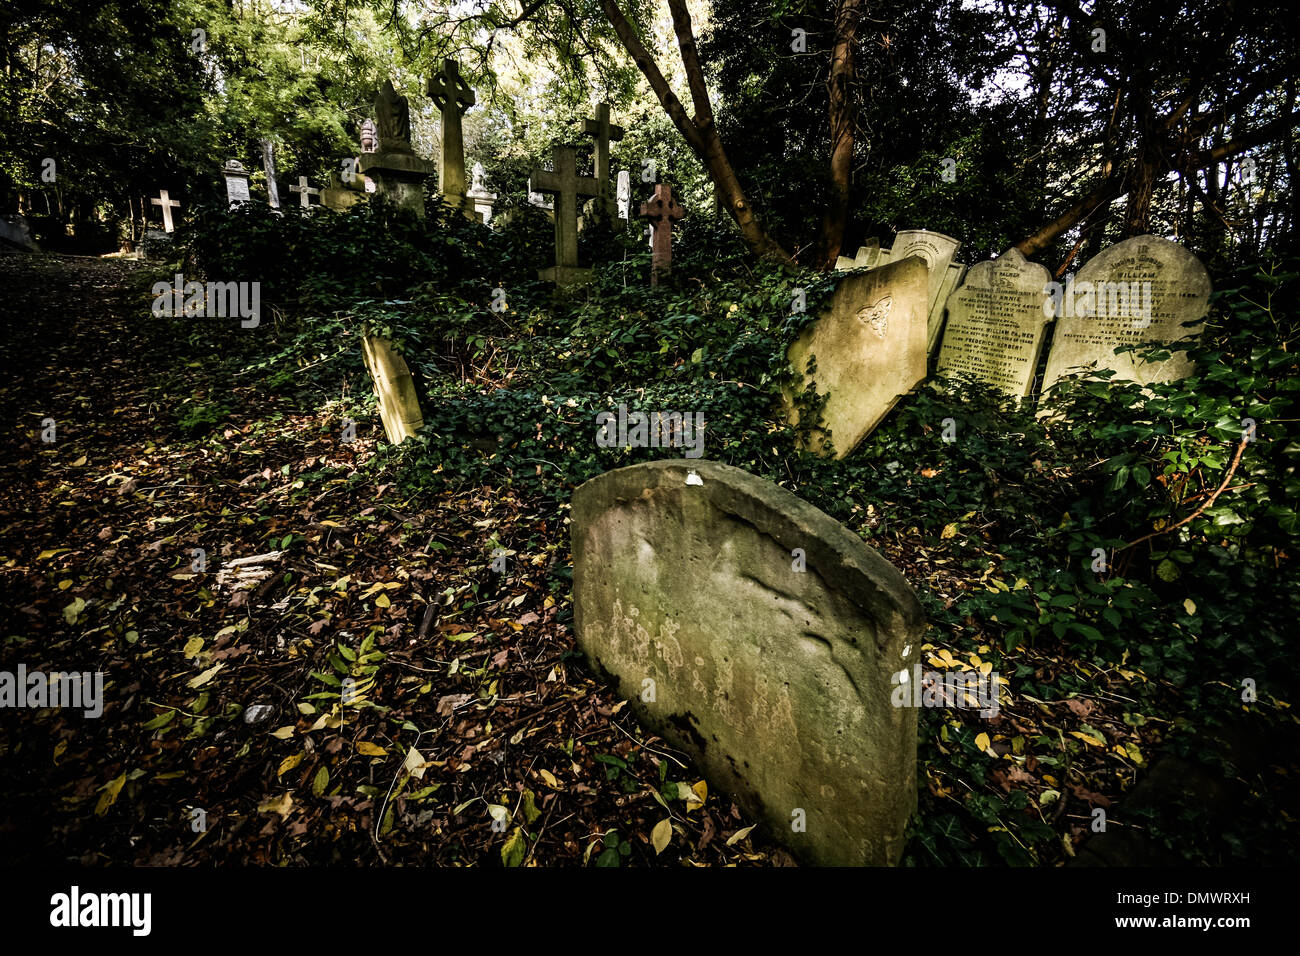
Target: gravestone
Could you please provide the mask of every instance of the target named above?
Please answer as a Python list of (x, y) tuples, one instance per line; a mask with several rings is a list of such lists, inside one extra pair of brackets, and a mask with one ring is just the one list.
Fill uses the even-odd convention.
[(1050, 275), (1044, 266), (1028, 262), (1014, 247), (995, 260), (986, 260), (971, 267), (963, 285), (947, 299), (947, 321), (937, 363), (937, 372), (965, 372), (1015, 398), (1029, 397), (1049, 318), (1044, 305)]
[(631, 191), (630, 180), (630, 172), (626, 170), (620, 170), (617, 175), (616, 199), (617, 217), (625, 221), (630, 220)]
[(497, 198), (497, 193), (488, 191), (485, 182), (485, 171), (482, 165), (476, 162), (472, 170), (472, 181), (471, 186), (467, 193), (467, 197), (472, 204), (473, 213), (485, 224), (490, 224), (493, 215), (494, 205)]
[[(789, 349), (788, 360), (806, 385), (815, 381), (817, 394), (828, 396), (819, 423), (805, 440), (805, 449), (826, 455), (826, 431), (830, 430), (837, 459), (846, 456), (885, 416), (900, 397), (926, 378), (926, 321), (928, 269), (920, 257), (910, 257), (867, 272), (846, 276), (838, 285), (824, 314), (805, 328)], [(796, 425), (800, 417), (793, 393), (786, 391), (787, 420)], [(816, 371), (811, 377), (806, 370), (809, 357), (815, 355)]]
[(424, 424), (414, 380), (403, 357), (393, 350), (390, 343), (383, 338), (363, 335), (363, 349), (365, 364), (370, 375), (386, 437), (392, 444), (399, 444), (407, 438), (415, 436)]
[(572, 499), (573, 602), (576, 639), (590, 663), (613, 680), (644, 726), (691, 754), (711, 785), (730, 793), (768, 832), (803, 860), (820, 865), (892, 865), (900, 860), (907, 820), (915, 805), (917, 710), (891, 705), (892, 678), (916, 661), (925, 625), (921, 606), (903, 576), (855, 534), (793, 493), (739, 469), (704, 459), (658, 461), (610, 471), (579, 486)]
[(345, 182), (339, 170), (331, 170), (328, 185), (321, 190), (321, 205), (336, 211), (345, 212), (357, 203), (366, 201), (367, 193), (363, 184), (370, 181), (359, 173), (353, 173), (351, 184)]
[(273, 210), (280, 210), (280, 202), (275, 170), (274, 148), (271, 139), (262, 139), (260, 143), (262, 150), (262, 157), (268, 193), (268, 203)]
[(671, 185), (656, 184), (653, 197), (640, 205), (639, 217), (649, 220), (651, 229), (650, 246), (652, 253), (651, 286), (657, 286), (660, 277), (668, 275), (671, 268), (671, 241), (674, 222), (685, 217), (685, 211), (672, 195)]
[(425, 213), (423, 183), (433, 171), (432, 164), (416, 156), (410, 144), (409, 106), (406, 97), (397, 94), (390, 80), (386, 80), (374, 103), (379, 144), (376, 153), (363, 152), (360, 158), (360, 171), (375, 182), (377, 191), (397, 212), (423, 219)]
[(607, 103), (599, 103), (596, 110), (596, 117), (584, 120), (584, 133), (594, 138), (594, 177), (599, 184), (600, 194), (597, 201), (604, 215), (611, 219), (617, 217), (617, 204), (613, 193), (610, 176), (610, 142), (622, 140), (625, 132), (623, 128), (610, 122), (610, 109)]
[(232, 207), (239, 202), (246, 202), (251, 200), (249, 185), (250, 174), (244, 166), (237, 160), (232, 159), (225, 163), (222, 170), (227, 192), (228, 206)]
[(180, 206), (180, 202), (169, 199), (169, 192), (164, 189), (160, 191), (160, 198), (153, 198), (150, 200), (151, 204), (161, 206), (161, 209), (165, 232), (170, 233), (174, 232), (174, 224), (171, 210)]
[(859, 248), (855, 258), (838, 257), (835, 269), (840, 270), (863, 268), (874, 268), (915, 255), (924, 259), (929, 269), (927, 321), (927, 348), (930, 353), (937, 347), (942, 329), (945, 305), (948, 297), (960, 282), (966, 267), (952, 260), (961, 245), (959, 241), (945, 235), (927, 230), (905, 230), (897, 233), (891, 249), (881, 249), (878, 240), (873, 239)]
[(1044, 394), (1071, 368), (1093, 366), (1116, 371), (1114, 379), (1148, 384), (1179, 379), (1191, 374), (1194, 364), (1180, 351), (1164, 361), (1142, 364), (1132, 353), (1113, 354), (1117, 346), (1150, 342), (1172, 343), (1186, 337), (1199, 338), (1212, 287), (1208, 273), (1197, 257), (1180, 244), (1146, 234), (1113, 245), (1085, 264), (1065, 290), (1056, 313), (1057, 321), (1043, 381)]
[(441, 193), (448, 205), (462, 210), (471, 218), (476, 218), (472, 207), (466, 203), (466, 187), (465, 164), (461, 116), (476, 103), (475, 93), (460, 75), (457, 60), (445, 59), (441, 73), (427, 80), (427, 92), (441, 112), (442, 133), (439, 171)]
[(297, 186), (289, 186), (290, 191), (299, 194), (301, 208), (308, 209), (312, 206), (310, 199), (312, 195), (320, 195), (320, 190), (309, 186), (308, 177), (299, 175)]
[(541, 279), (563, 285), (580, 282), (589, 277), (590, 270), (578, 267), (578, 205), (580, 196), (595, 197), (599, 195), (599, 185), (593, 177), (578, 176), (576, 165), (576, 151), (571, 147), (553, 146), (552, 151), (553, 171), (535, 170), (530, 174), (529, 193), (550, 193), (555, 195), (554, 218), (556, 253), (556, 266), (539, 271)]

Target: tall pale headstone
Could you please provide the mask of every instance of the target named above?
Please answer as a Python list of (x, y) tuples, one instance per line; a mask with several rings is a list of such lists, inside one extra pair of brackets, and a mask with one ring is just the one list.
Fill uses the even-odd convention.
[(1016, 398), (1029, 397), (1044, 338), (1050, 304), (1046, 290), (1051, 275), (1044, 266), (1028, 262), (1014, 247), (995, 260), (983, 261), (970, 268), (965, 283), (947, 300), (947, 317), (936, 372), (964, 372)]
[(617, 213), (618, 218), (627, 221), (630, 217), (631, 191), (629, 170), (620, 170), (617, 174), (616, 201)]
[[(926, 313), (928, 301), (928, 270), (922, 258), (910, 257), (873, 270), (845, 277), (836, 289), (824, 314), (804, 329), (787, 354), (794, 371), (803, 376), (805, 385), (815, 381), (817, 394), (828, 396), (817, 428), (812, 431), (807, 450), (826, 455), (826, 429), (830, 429), (836, 457), (841, 459), (877, 426), (898, 400), (926, 377)], [(787, 417), (794, 424), (800, 416), (792, 394), (786, 394)], [(815, 355), (816, 371), (810, 377), (806, 370), (809, 357)]]
[(391, 344), (382, 337), (363, 335), (363, 351), (366, 368), (370, 374), (387, 440), (397, 445), (407, 438), (415, 436), (424, 424), (414, 380), (403, 357), (391, 348)]
[(474, 214), (485, 224), (491, 223), (497, 194), (488, 190), (485, 183), (486, 173), (481, 163), (475, 163), (472, 170), (472, 179), (471, 186), (466, 195), (472, 206)]
[(917, 710), (891, 704), (892, 679), (917, 659), (925, 624), (919, 601), (902, 575), (851, 531), (791, 492), (739, 469), (712, 461), (677, 459), (616, 469), (583, 484), (572, 495), (573, 617), (579, 645), (597, 671), (609, 675), (644, 725), (691, 755), (713, 787), (727, 791), (775, 838), (808, 863), (823, 865), (892, 865), (900, 860), (907, 820), (915, 805)]
[(1193, 365), (1184, 352), (1174, 352), (1168, 360), (1142, 364), (1133, 353), (1113, 354), (1116, 346), (1149, 342), (1172, 343), (1187, 337), (1199, 339), (1212, 288), (1209, 275), (1197, 257), (1180, 244), (1152, 235), (1143, 235), (1113, 245), (1088, 262), (1064, 289), (1057, 289), (1061, 301), (1056, 311), (1057, 323), (1043, 381), (1044, 395), (1070, 368), (1093, 367), (1116, 370), (1115, 379), (1149, 384), (1180, 379), (1192, 373)]

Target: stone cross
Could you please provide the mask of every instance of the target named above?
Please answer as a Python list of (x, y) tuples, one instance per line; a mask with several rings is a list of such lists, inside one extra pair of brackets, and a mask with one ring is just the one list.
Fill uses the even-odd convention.
[(600, 200), (604, 213), (612, 219), (617, 211), (610, 187), (610, 142), (622, 140), (625, 132), (622, 127), (610, 123), (610, 109), (607, 103), (599, 103), (596, 110), (596, 117), (584, 120), (584, 133), (594, 138), (594, 165), (595, 179), (599, 182), (601, 191)]
[(160, 198), (153, 198), (150, 200), (152, 204), (161, 206), (162, 213), (165, 231), (169, 233), (174, 232), (174, 225), (171, 210), (174, 207), (179, 207), (180, 203), (169, 198), (168, 191), (164, 189), (160, 191)]
[(576, 150), (571, 147), (553, 146), (553, 171), (535, 170), (530, 174), (529, 188), (530, 192), (555, 194), (554, 216), (556, 251), (556, 266), (541, 273), (543, 279), (562, 284), (584, 278), (587, 270), (578, 269), (577, 224), (579, 196), (596, 197), (600, 195), (600, 184), (594, 177), (578, 176), (576, 165)]
[(448, 59), (444, 61), (442, 73), (431, 77), (427, 83), (427, 92), (441, 111), (442, 143), (440, 162), (440, 188), (445, 199), (452, 206), (463, 207), (466, 192), (465, 165), (461, 117), (476, 101), (475, 94), (459, 73), (459, 64), (454, 60)]
[(665, 275), (670, 271), (672, 223), (683, 218), (685, 214), (684, 210), (672, 195), (671, 186), (666, 184), (656, 184), (654, 195), (640, 206), (639, 218), (644, 218), (650, 220), (652, 233), (650, 243), (652, 254), (651, 286), (657, 285), (660, 275)]
[(300, 198), (300, 204), (302, 208), (309, 208), (311, 204), (310, 195), (320, 195), (320, 190), (315, 188), (309, 187), (307, 176), (299, 176), (298, 181), (298, 185), (289, 187), (290, 192), (298, 193)]

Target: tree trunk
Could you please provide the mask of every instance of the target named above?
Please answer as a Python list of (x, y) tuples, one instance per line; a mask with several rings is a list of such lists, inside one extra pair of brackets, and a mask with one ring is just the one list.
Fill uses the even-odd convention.
[(848, 219), (857, 112), (857, 77), (855, 50), (865, 0), (841, 0), (836, 11), (828, 81), (830, 148), (830, 192), (822, 224), (820, 244), (820, 257), (822, 268), (831, 268), (840, 252)]
[(713, 120), (702, 69), (699, 63), (690, 19), (684, 0), (668, 0), (696, 114), (693, 119), (673, 92), (653, 58), (619, 8), (616, 0), (601, 0), (602, 9), (622, 44), (650, 85), (666, 113), (703, 164), (718, 191), (723, 204), (736, 223), (747, 247), (757, 256), (788, 264), (793, 261), (788, 253), (769, 236), (753, 212), (742, 187), (729, 161)]

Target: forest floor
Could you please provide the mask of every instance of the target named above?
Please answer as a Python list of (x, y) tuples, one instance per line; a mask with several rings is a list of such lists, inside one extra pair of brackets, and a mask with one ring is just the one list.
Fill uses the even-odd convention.
[[(793, 864), (727, 797), (709, 792), (687, 758), (637, 726), (626, 705), (584, 668), (575, 650), (561, 568), (569, 562), (564, 518), (507, 490), (476, 488), (430, 502), (404, 497), (373, 414), (345, 439), (348, 401), (366, 402), (370, 386), (353, 365), (320, 391), (275, 392), (238, 360), (235, 326), (180, 338), (178, 321), (153, 317), (141, 264), (123, 260), (0, 254), (0, 359), (7, 370), (0, 405), (8, 432), (0, 493), (0, 598), (8, 615), (0, 639), (0, 669), (104, 672), (103, 715), (54, 708), (0, 713), (0, 860), (108, 864)], [(1021, 701), (988, 723), (964, 759), (989, 762), (974, 774), (941, 764), (957, 737), (923, 740), (923, 804), (959, 807), (974, 796), (1026, 792), (1025, 816), (1055, 832), (1037, 862), (1060, 863), (1084, 839), (1093, 807), (1110, 807), (1136, 779), (1169, 721), (1132, 719), (1126, 687), (1143, 677), (1125, 669), (1102, 673), (1024, 650), (1011, 662), (1040, 676), (1073, 670), (1093, 691), (1061, 701)], [(917, 583), (942, 590), (968, 586), (933, 555), (911, 553), (898, 541), (878, 546)], [(989, 647), (946, 647), (926, 645), (937, 667), (980, 668)], [(506, 571), (492, 569), (496, 548), (506, 551)], [(656, 853), (655, 826), (669, 845)]]

